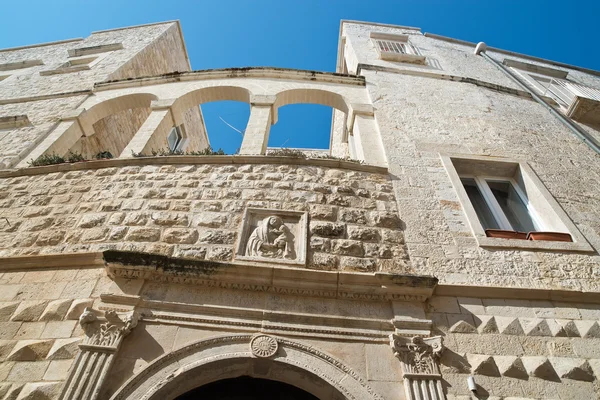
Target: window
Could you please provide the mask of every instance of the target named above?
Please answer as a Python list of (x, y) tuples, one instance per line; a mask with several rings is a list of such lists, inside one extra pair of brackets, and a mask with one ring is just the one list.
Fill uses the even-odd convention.
[(449, 176), (463, 210), (472, 233), (480, 246), (495, 248), (513, 248), (582, 251), (589, 252), (594, 250), (572, 221), (544, 186), (535, 173), (526, 163), (500, 159), (493, 157), (467, 156), (451, 156), (441, 155), (442, 162)]
[(418, 48), (409, 43), (408, 35), (401, 35), (373, 32), (371, 32), (370, 36), (373, 41), (381, 59), (383, 60), (394, 61), (409, 62), (423, 64), (425, 63), (426, 58), (420, 54), (420, 52)]
[(504, 230), (526, 232), (543, 230), (543, 226), (522, 190), (518, 186), (513, 179), (501, 179), (490, 177), (473, 176), (475, 177), (461, 177), (461, 181), (472, 205), (484, 229), (500, 229)]
[(177, 127), (173, 127), (167, 137), (168, 146), (170, 151), (176, 151), (181, 150), (181, 149), (183, 142), (183, 136), (181, 132), (181, 128), (179, 126)]

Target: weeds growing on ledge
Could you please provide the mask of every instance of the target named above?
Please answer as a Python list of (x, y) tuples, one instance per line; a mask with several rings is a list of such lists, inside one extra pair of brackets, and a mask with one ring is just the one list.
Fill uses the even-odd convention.
[[(29, 161), (28, 165), (32, 167), (52, 165), (66, 163), (72, 163), (88, 161), (81, 153), (73, 152), (69, 151), (66, 156), (61, 156), (54, 153), (50, 154), (45, 154), (39, 157), (35, 160)], [(95, 159), (111, 159), (113, 158), (112, 154), (108, 151), (103, 151), (96, 154)]]
[(222, 155), (226, 155), (226, 153), (220, 148), (216, 151), (211, 148), (213, 147), (208, 147), (204, 149), (199, 151), (191, 151), (173, 150), (167, 149), (151, 150), (150, 154), (132, 152), (133, 157), (140, 157), (173, 156), (179, 155), (192, 156), (199, 156)]
[(271, 150), (267, 153), (267, 156), (287, 157), (307, 159), (326, 159), (342, 161), (351, 162), (360, 164), (364, 164), (364, 161), (355, 159), (338, 157), (327, 154), (308, 154), (299, 149), (283, 148)]

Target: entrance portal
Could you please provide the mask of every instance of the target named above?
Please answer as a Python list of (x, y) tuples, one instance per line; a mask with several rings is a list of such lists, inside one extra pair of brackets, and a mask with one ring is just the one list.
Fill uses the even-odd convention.
[(318, 400), (318, 398), (309, 393), (289, 384), (271, 380), (243, 376), (241, 377), (222, 380), (207, 384), (192, 390), (176, 398), (176, 400), (194, 400), (198, 399), (235, 400)]

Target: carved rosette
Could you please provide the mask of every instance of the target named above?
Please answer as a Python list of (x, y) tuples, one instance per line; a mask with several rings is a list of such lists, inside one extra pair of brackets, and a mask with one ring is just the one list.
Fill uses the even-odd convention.
[(404, 382), (406, 397), (409, 400), (419, 400), (423, 399), (442, 400), (446, 398), (441, 384), (441, 374), (439, 366), (439, 359), (444, 349), (442, 336), (438, 336), (426, 338), (416, 336), (411, 338), (403, 337), (395, 335), (391, 335), (391, 345), (395, 356), (400, 360)]
[(250, 348), (253, 355), (260, 358), (266, 358), (271, 357), (275, 355), (278, 349), (278, 343), (276, 339), (270, 336), (260, 334), (253, 337), (250, 342)]

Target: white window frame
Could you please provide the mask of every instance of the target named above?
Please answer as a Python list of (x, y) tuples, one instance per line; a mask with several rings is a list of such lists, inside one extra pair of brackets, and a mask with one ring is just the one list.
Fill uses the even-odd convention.
[[(171, 128), (171, 129), (167, 135), (167, 147), (168, 147), (170, 151), (182, 151), (187, 143), (187, 139), (185, 134), (184, 133), (183, 125), (178, 125), (180, 126), (175, 126)], [(175, 144), (174, 149), (171, 149), (169, 143), (169, 138), (174, 130), (178, 136), (178, 139)]]
[[(421, 54), (418, 48), (410, 43), (408, 35), (401, 35), (377, 32), (371, 32), (370, 37), (379, 55), (380, 60), (394, 61), (424, 64), (427, 58)], [(389, 43), (388, 48), (396, 48), (401, 51), (387, 51), (379, 44), (383, 42)]]
[(546, 229), (542, 220), (538, 215), (528, 198), (516, 181), (516, 180), (511, 177), (506, 177), (483, 175), (470, 175), (460, 175), (460, 179), (473, 179), (487, 204), (493, 216), (500, 226), (500, 229), (517, 231), (516, 230), (509, 221), (489, 186), (487, 181), (509, 182), (515, 190), (520, 199), (524, 203), (537, 231), (543, 231)]
[[(596, 250), (588, 243), (585, 237), (543, 184), (528, 163), (520, 160), (502, 159), (495, 157), (458, 154), (440, 154), (441, 161), (449, 177), (458, 199), (462, 207), (469, 227), (479, 246), (486, 248), (536, 250), (566, 251), (592, 253)], [(533, 208), (535, 217), (541, 222), (541, 228), (550, 231), (570, 233), (573, 242), (541, 241), (487, 237), (486, 233), (463, 185), (461, 178), (472, 178), (473, 176), (485, 179), (492, 179), (507, 181), (512, 180), (514, 188), (522, 198), (527, 197), (528, 210)], [(491, 192), (486, 195), (492, 199), (488, 204), (496, 204), (501, 209), (494, 196)], [(524, 190), (519, 186), (521, 181), (524, 186)], [(523, 195), (526, 190), (527, 196)]]

